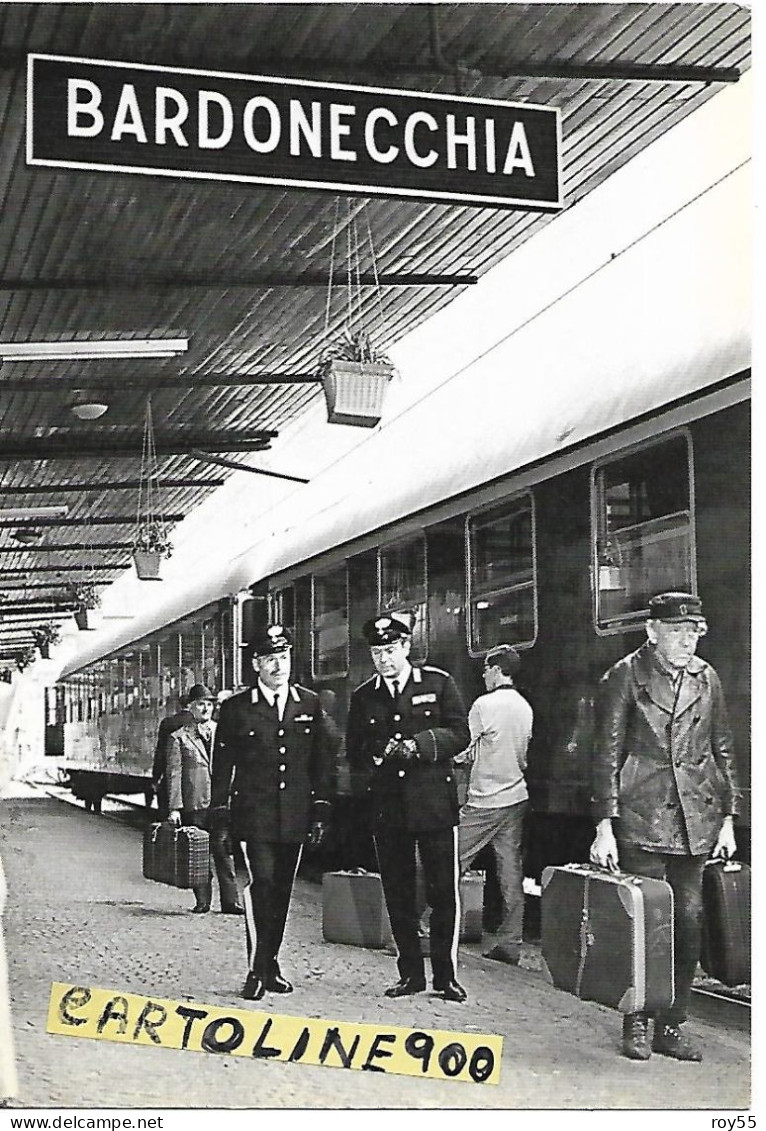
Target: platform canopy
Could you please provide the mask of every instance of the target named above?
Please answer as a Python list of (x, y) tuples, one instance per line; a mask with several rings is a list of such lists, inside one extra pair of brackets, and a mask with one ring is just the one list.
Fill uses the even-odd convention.
[[(546, 226), (552, 224), (637, 154), (747, 70), (750, 58), (750, 15), (736, 4), (44, 4), (2, 3), (0, 13), (0, 662), (31, 641), (33, 626), (70, 615), (67, 582), (88, 580), (103, 588), (130, 567), (147, 399), (151, 398), (163, 513), (173, 524), (188, 516), (241, 465), (270, 476), (301, 477), (263, 454), (321, 400), (318, 357), (348, 317), (349, 301), (379, 347), (391, 348)], [(541, 107), (560, 112), (560, 207), (540, 209), (386, 193), (385, 179), (310, 186), (254, 180), (183, 175), (177, 159), (160, 168), (132, 169), (120, 146), (126, 140), (140, 154), (158, 140), (158, 88), (177, 91), (163, 97), (164, 139), (200, 142), (200, 102), (184, 117), (179, 91), (204, 71), (209, 152), (226, 133), (225, 76), (264, 76), (333, 91), (332, 85)], [(83, 64), (71, 107), (56, 105), (30, 69), (29, 56), (108, 61), (116, 79), (111, 87)], [(261, 94), (234, 120), (232, 136), (250, 113), (251, 155), (281, 128), (310, 139), (314, 94), (303, 106), (305, 125), (274, 117), (273, 102)], [(77, 164), (65, 143), (57, 155), (30, 131), (30, 113), (39, 122), (47, 107), (72, 133), (102, 146), (92, 169)], [(430, 120), (412, 119), (410, 142), (422, 146)], [(389, 95), (383, 125), (410, 100)], [(336, 109), (336, 150), (344, 151), (344, 111)], [(393, 135), (378, 131), (375, 143), (382, 153)], [(129, 355), (105, 356), (114, 342)], [(489, 134), (480, 134), (485, 167)], [(149, 356), (162, 345), (171, 356)]]

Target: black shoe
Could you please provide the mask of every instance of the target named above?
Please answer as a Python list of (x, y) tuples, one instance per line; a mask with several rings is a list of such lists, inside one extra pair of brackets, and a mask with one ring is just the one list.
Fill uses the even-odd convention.
[(221, 908), (221, 913), (227, 915), (232, 915), (243, 916), (245, 912), (244, 908), (237, 904)]
[(292, 984), (279, 973), (277, 973), (268, 978), (266, 984), (266, 988), (268, 991), (280, 994), (288, 994), (292, 992), (294, 988)]
[(486, 958), (513, 966), (519, 966), (519, 953), (511, 952), (501, 945), (496, 945), (487, 952), (482, 955)]
[(683, 1061), (698, 1062), (702, 1061), (702, 1051), (682, 1033), (677, 1025), (667, 1024), (662, 1024), (658, 1022), (655, 1027), (655, 1032), (652, 1044), (652, 1051)]
[(652, 1050), (649, 1043), (648, 1028), (648, 1016), (642, 1012), (627, 1013), (623, 1018), (622, 1041), (622, 1052), (625, 1057), (635, 1060), (648, 1060)]
[(434, 988), (442, 997), (446, 1001), (464, 1002), (467, 998), (467, 992), (456, 980), (452, 980), (445, 984), (435, 985)]
[(391, 998), (397, 998), (405, 996), (410, 996), (423, 991), (426, 989), (425, 977), (419, 977), (417, 978), (402, 978), (394, 985), (384, 991), (384, 996)]
[(264, 995), (266, 991), (266, 984), (263, 978), (253, 972), (249, 972), (246, 979), (241, 995), (244, 999), (254, 1001), (260, 1000)]
[(208, 913), (210, 910), (210, 905), (198, 904), (192, 908), (192, 913), (197, 914)]

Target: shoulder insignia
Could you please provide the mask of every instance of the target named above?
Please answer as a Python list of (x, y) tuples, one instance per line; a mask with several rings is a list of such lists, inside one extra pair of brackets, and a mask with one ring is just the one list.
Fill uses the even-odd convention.
[(422, 670), (426, 672), (438, 674), (442, 676), (449, 677), (449, 673), (443, 669), (433, 666), (423, 666)]

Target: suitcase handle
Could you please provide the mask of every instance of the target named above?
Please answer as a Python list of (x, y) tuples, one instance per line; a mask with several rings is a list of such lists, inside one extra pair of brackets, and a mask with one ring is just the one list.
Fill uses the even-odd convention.
[(727, 857), (718, 857), (712, 858), (706, 861), (705, 866), (714, 865), (721, 865), (722, 871), (731, 873), (742, 871), (742, 863)]

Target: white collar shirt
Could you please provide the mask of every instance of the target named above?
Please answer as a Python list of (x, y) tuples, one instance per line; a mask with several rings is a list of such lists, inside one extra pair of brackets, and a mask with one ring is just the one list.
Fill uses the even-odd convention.
[(400, 673), (393, 680), (386, 677), (382, 677), (383, 681), (392, 697), (394, 697), (397, 686), (399, 692), (403, 691), (409, 679), (412, 672), (412, 665), (408, 662)]
[(262, 696), (270, 707), (273, 707), (276, 700), (280, 720), (283, 719), (289, 692), (289, 686), (286, 685), (275, 691), (265, 686), (259, 678), (257, 685), (258, 694)]

